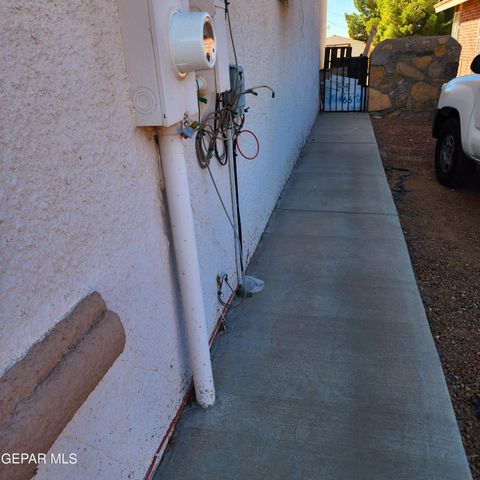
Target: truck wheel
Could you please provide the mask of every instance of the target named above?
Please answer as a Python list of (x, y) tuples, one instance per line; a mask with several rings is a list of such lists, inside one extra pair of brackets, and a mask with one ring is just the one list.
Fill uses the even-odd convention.
[(448, 187), (459, 187), (465, 185), (474, 173), (475, 167), (475, 163), (465, 155), (462, 147), (459, 121), (453, 118), (446, 121), (438, 134), (435, 152), (435, 168), (438, 181), (442, 184)]

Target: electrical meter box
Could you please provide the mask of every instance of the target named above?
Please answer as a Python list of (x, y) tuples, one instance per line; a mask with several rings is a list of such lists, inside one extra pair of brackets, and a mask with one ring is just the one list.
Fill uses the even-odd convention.
[(208, 90), (215, 93), (222, 93), (230, 90), (231, 86), (230, 82), (229, 63), (229, 57), (227, 35), (227, 28), (225, 4), (225, 0), (190, 0), (190, 7), (192, 11), (204, 11), (209, 13), (213, 19), (215, 31), (217, 51), (216, 52), (216, 61), (214, 69), (214, 76), (203, 71), (201, 76), (205, 76), (210, 87)]
[(195, 70), (213, 68), (216, 61), (216, 40), (213, 20), (209, 12), (190, 12), (188, 0), (119, 0), (118, 2), (127, 73), (132, 89), (132, 101), (138, 126), (170, 126), (183, 120), (185, 114), (194, 115), (198, 112), (197, 93)]

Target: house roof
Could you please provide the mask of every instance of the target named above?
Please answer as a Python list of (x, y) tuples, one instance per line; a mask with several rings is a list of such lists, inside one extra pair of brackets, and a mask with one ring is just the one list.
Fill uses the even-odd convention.
[(326, 38), (326, 44), (327, 46), (336, 45), (343, 45), (348, 44), (353, 46), (354, 45), (365, 46), (365, 42), (350, 38), (337, 35), (333, 35)]
[(441, 0), (440, 2), (434, 5), (435, 10), (437, 13), (454, 7), (461, 4), (469, 0)]

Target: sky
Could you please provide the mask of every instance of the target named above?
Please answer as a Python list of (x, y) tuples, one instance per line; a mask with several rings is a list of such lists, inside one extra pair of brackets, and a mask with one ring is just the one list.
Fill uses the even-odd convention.
[(348, 37), (348, 32), (345, 20), (344, 14), (345, 12), (350, 13), (355, 11), (353, 0), (328, 0), (327, 5), (327, 36), (335, 35), (339, 35)]

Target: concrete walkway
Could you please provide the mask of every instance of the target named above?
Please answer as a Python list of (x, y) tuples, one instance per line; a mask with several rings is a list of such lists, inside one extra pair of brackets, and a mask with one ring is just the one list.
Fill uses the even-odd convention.
[(318, 479), (335, 480), (463, 480), (471, 477), (439, 360), (429, 329), (397, 214), (385, 177), (368, 114), (326, 114), (319, 117), (301, 159), (285, 189), (249, 269), (267, 282), (263, 293), (247, 300), (227, 317), (230, 332), (221, 335), (214, 348), (213, 359), (218, 401), (211, 410), (189, 407), (183, 415), (155, 479), (188, 480)]

